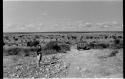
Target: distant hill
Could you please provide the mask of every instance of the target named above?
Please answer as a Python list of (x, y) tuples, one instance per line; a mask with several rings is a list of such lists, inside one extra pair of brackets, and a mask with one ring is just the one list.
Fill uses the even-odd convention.
[(53, 32), (3, 32), (3, 34), (34, 34), (47, 33), (123, 33), (123, 31), (55, 31)]

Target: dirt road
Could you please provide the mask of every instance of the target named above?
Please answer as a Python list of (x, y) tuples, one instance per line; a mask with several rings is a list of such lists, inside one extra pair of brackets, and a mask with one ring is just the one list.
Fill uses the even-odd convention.
[(101, 78), (122, 78), (122, 74), (123, 76), (122, 71), (123, 69), (122, 68), (123, 62), (116, 57), (114, 57), (106, 59), (99, 59), (98, 56), (99, 54), (105, 52), (102, 50), (90, 50), (82, 51), (78, 51), (75, 49), (71, 49), (71, 51), (69, 51), (63, 59), (65, 63), (70, 63), (70, 68), (68, 73), (67, 78), (73, 78), (71, 77), (76, 78), (98, 78), (96, 77)]

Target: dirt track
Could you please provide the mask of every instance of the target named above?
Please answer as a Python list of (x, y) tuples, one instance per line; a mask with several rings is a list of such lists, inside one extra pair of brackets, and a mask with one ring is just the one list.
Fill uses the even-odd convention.
[[(63, 59), (65, 63), (70, 63), (70, 67), (67, 77), (69, 78), (73, 78), (71, 77), (75, 78), (75, 77), (79, 78), (83, 77), (92, 78), (96, 77), (97, 79), (97, 77), (100, 78), (98, 77), (103, 78), (122, 78), (123, 74), (122, 75), (123, 67), (122, 69), (123, 63), (123, 61), (119, 59), (117, 58), (119, 57), (113, 57), (105, 59), (100, 59), (98, 58), (99, 54), (101, 57), (102, 53), (103, 53), (107, 51), (100, 50), (90, 50), (82, 51), (78, 51), (74, 49), (71, 50), (71, 51), (67, 53), (67, 55), (63, 58), (65, 59)], [(106, 52), (110, 52), (110, 50), (106, 50), (108, 51)], [(104, 53), (107, 54), (109, 53)]]

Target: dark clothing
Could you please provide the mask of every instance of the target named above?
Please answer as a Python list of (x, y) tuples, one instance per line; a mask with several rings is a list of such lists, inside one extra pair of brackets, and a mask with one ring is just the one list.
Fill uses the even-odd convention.
[(37, 55), (41, 54), (41, 49), (40, 47), (37, 51)]

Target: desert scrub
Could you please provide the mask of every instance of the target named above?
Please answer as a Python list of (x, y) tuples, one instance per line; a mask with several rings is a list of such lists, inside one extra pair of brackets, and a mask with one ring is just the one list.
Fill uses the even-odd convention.
[(34, 54), (37, 49), (37, 48), (23, 47), (4, 47), (3, 50), (3, 56), (15, 55), (22, 56), (29, 56), (34, 55)]
[(52, 41), (48, 43), (47, 43), (45, 47), (44, 46), (44, 50), (51, 50), (52, 49), (57, 51), (57, 52), (62, 49), (58, 46), (58, 42), (56, 41)]
[[(39, 49), (36, 47), (3, 47), (3, 56), (15, 55), (22, 56), (36, 56), (36, 51)], [(53, 41), (50, 42), (46, 44), (46, 45), (42, 47), (42, 49), (41, 53), (44, 53), (46, 55), (50, 54), (63, 53), (67, 53), (65, 52), (70, 50), (70, 46), (65, 44), (59, 44), (59, 42)]]
[(59, 41), (52, 41), (48, 43), (47, 43), (45, 47), (44, 46), (44, 50), (52, 50), (57, 52), (58, 53), (65, 53), (66, 51), (70, 51), (70, 46), (66, 44), (58, 42)]
[(34, 40), (32, 41), (28, 41), (27, 44), (28, 47), (34, 47), (32, 46), (36, 47), (39, 43), (39, 41), (38, 40)]
[[(37, 67), (36, 62), (35, 62), (33, 57), (30, 57), (29, 59), (25, 57), (23, 58), (21, 59), (23, 60), (18, 61), (15, 65), (11, 66), (4, 67), (4, 72), (3, 74), (4, 78), (33, 78), (31, 77), (38, 78), (50, 78), (58, 76), (58, 74), (66, 74), (67, 70), (69, 65), (67, 64), (63, 64), (65, 63), (61, 60), (60, 59), (58, 56), (59, 56), (57, 53), (56, 55), (52, 55), (46, 56), (44, 57), (44, 61), (41, 61), (41, 63), (40, 67)], [(56, 63), (53, 63), (54, 62)]]

